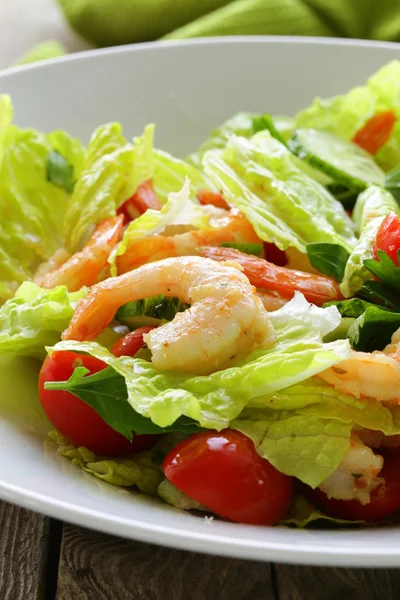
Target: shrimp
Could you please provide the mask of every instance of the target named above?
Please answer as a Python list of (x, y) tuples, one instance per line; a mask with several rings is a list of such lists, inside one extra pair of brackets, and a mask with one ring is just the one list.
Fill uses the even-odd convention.
[(84, 285), (89, 286), (96, 282), (105, 267), (107, 267), (107, 262), (110, 252), (122, 236), (123, 216), (121, 215), (103, 221), (97, 226), (88, 242), (81, 251), (76, 253), (60, 266), (54, 270), (46, 274), (38, 284), (45, 288), (51, 288), (61, 285), (66, 285), (70, 292), (80, 290)]
[(348, 359), (339, 363), (320, 373), (317, 376), (342, 392), (358, 397), (364, 396), (373, 398), (381, 402), (388, 402), (399, 404), (400, 398), (400, 328), (392, 335), (392, 342), (382, 351), (377, 351), (370, 353), (353, 351)]
[(350, 448), (343, 461), (339, 466), (319, 487), (328, 497), (340, 500), (357, 500), (364, 505), (370, 503), (370, 493), (385, 481), (379, 476), (383, 466), (383, 458), (375, 454), (370, 448), (363, 444), (359, 437), (353, 433), (350, 442)]
[(92, 287), (87, 297), (80, 302), (68, 328), (62, 335), (63, 340), (94, 340), (112, 320), (118, 308), (127, 302), (161, 294), (176, 297), (191, 305), (186, 311), (177, 314), (172, 321), (153, 330), (143, 337), (152, 353), (152, 361), (158, 369), (175, 370), (197, 374), (207, 374), (230, 366), (256, 348), (273, 346), (275, 339), (275, 334), (267, 312), (247, 278), (234, 263), (218, 264), (211, 260), (199, 257), (179, 257), (145, 265), (136, 270), (102, 282)]
[(276, 291), (288, 300), (293, 297), (296, 290), (302, 292), (308, 301), (320, 306), (326, 302), (342, 298), (338, 283), (329, 277), (293, 270), (273, 264), (264, 259), (251, 255), (245, 254), (233, 248), (213, 247), (202, 247), (197, 250), (200, 255), (219, 261), (224, 260), (231, 260), (240, 264), (251, 283), (259, 288)]
[(197, 248), (203, 245), (217, 245), (223, 242), (259, 243), (260, 241), (253, 228), (244, 215), (224, 211), (225, 215), (213, 220), (213, 227), (201, 230), (195, 230), (176, 235), (159, 235), (139, 240), (132, 240), (124, 254), (117, 257), (116, 262), (117, 272), (121, 274), (134, 269), (144, 264), (166, 258), (182, 256), (197, 256)]

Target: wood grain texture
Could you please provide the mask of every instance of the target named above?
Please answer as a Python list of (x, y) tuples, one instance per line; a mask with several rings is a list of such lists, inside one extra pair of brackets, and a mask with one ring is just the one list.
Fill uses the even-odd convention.
[(298, 566), (274, 565), (277, 598), (281, 600), (398, 600), (400, 596), (400, 569), (387, 570), (377, 569), (341, 569)]
[(0, 600), (40, 600), (44, 599), (47, 550), (49, 534), (49, 519), (42, 516), (0, 501)]
[(120, 539), (65, 524), (60, 559), (57, 595), (57, 600), (153, 600), (274, 600), (269, 565), (260, 563), (215, 557), (181, 551)]

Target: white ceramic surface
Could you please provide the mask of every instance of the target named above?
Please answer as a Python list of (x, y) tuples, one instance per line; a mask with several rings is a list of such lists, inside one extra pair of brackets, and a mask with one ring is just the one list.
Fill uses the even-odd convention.
[[(11, 70), (0, 74), (0, 92), (12, 94), (17, 124), (47, 130), (60, 127), (87, 140), (95, 126), (110, 120), (122, 121), (127, 136), (137, 135), (148, 122), (157, 122), (157, 146), (181, 155), (193, 149), (222, 120), (240, 110), (286, 113), (290, 114), (308, 104), (316, 95), (328, 96), (362, 83), (378, 68), (390, 60), (400, 57), (400, 46), (394, 44), (298, 38), (225, 38), (173, 43), (147, 44), (75, 55), (49, 63)], [(253, 527), (207, 520), (184, 513), (147, 497), (111, 487), (87, 475), (56, 454), (52, 446), (42, 442), (50, 428), (40, 411), (35, 394), (35, 366), (30, 364), (31, 376), (23, 380), (13, 377), (7, 361), (3, 361), (0, 397), (0, 497), (5, 500), (54, 517), (121, 536), (197, 551), (261, 560), (299, 563), (352, 566), (400, 566), (400, 528), (341, 530), (301, 530)], [(24, 397), (23, 405), (16, 406), (16, 395)]]

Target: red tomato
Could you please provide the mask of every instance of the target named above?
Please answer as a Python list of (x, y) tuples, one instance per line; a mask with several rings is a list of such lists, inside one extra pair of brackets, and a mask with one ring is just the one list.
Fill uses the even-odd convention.
[(288, 259), (285, 251), (280, 250), (274, 243), (270, 243), (264, 242), (265, 259), (274, 264), (278, 266), (284, 266), (288, 263)]
[(398, 262), (397, 254), (400, 249), (400, 219), (394, 212), (390, 212), (382, 223), (378, 231), (374, 246), (374, 257), (378, 260), (378, 255), (377, 251), (382, 250), (387, 254), (397, 266)]
[(219, 261), (231, 260), (236, 262), (243, 267), (244, 273), (252, 284), (258, 288), (277, 291), (283, 297), (288, 299), (292, 298), (296, 290), (302, 292), (308, 301), (320, 306), (326, 302), (341, 299), (339, 284), (334, 280), (325, 276), (289, 269), (275, 265), (261, 258), (244, 254), (235, 249), (209, 246), (197, 249), (200, 255)]
[(240, 523), (270, 525), (282, 519), (288, 510), (293, 494), (294, 480), (276, 470), (269, 462), (258, 455), (252, 441), (244, 435), (234, 430), (227, 429), (221, 432), (207, 431), (196, 434), (178, 444), (168, 455), (163, 464), (163, 469), (166, 476), (179, 490), (220, 516)]
[(397, 119), (393, 111), (390, 110), (376, 114), (369, 119), (365, 124), (354, 136), (352, 141), (371, 154), (376, 154), (381, 147), (388, 141), (391, 135), (392, 131)]
[(90, 356), (67, 351), (59, 351), (46, 358), (42, 366), (39, 376), (39, 395), (42, 407), (48, 419), (60, 433), (70, 439), (75, 446), (84, 446), (97, 454), (113, 456), (121, 456), (140, 451), (152, 446), (157, 436), (149, 435), (141, 435), (135, 436), (132, 442), (106, 424), (96, 411), (76, 396), (69, 392), (56, 390), (48, 390), (44, 389), (44, 383), (50, 381), (67, 381), (77, 366), (85, 366), (92, 374), (102, 370), (107, 366), (102, 361)]
[(117, 214), (122, 214), (128, 223), (144, 213), (147, 209), (160, 210), (162, 205), (155, 192), (154, 192), (151, 178), (139, 185), (134, 194), (124, 202), (117, 212)]
[(117, 341), (114, 345), (111, 350), (112, 354), (118, 357), (121, 356), (129, 356), (133, 357), (144, 345), (143, 335), (155, 328), (154, 326), (145, 326), (130, 332)]
[(205, 190), (199, 190), (197, 193), (197, 197), (201, 205), (212, 205), (216, 207), (228, 210), (229, 206), (221, 193)]
[(375, 522), (387, 517), (400, 510), (400, 453), (394, 451), (390, 452), (382, 453), (384, 457), (384, 465), (380, 475), (386, 482), (372, 491), (370, 503), (363, 505), (356, 500), (348, 501), (329, 499), (324, 493), (317, 489), (310, 492), (310, 495), (315, 504), (327, 514), (331, 516), (348, 520), (363, 520), (369, 522)]

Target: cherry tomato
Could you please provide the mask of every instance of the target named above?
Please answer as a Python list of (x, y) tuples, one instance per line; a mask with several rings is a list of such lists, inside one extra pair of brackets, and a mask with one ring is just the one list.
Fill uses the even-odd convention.
[(397, 119), (395, 113), (390, 110), (384, 112), (378, 113), (371, 117), (359, 131), (354, 136), (352, 141), (368, 152), (374, 155), (389, 139)]
[(77, 366), (83, 366), (89, 369), (91, 374), (103, 370), (106, 366), (104, 362), (88, 355), (83, 355), (67, 351), (59, 351), (46, 358), (42, 366), (39, 376), (39, 395), (42, 407), (47, 417), (56, 429), (63, 435), (70, 439), (75, 446), (84, 446), (97, 454), (113, 456), (120, 456), (130, 454), (151, 447), (158, 436), (148, 435), (139, 435), (134, 437), (132, 442), (106, 424), (96, 411), (76, 396), (69, 392), (56, 390), (47, 390), (43, 387), (46, 381), (67, 381)]
[(390, 212), (381, 224), (377, 234), (374, 246), (374, 257), (378, 260), (378, 255), (377, 251), (382, 250), (387, 254), (397, 266), (399, 264), (397, 254), (400, 249), (400, 219), (394, 212)]
[(218, 208), (229, 210), (229, 206), (221, 193), (204, 190), (199, 190), (197, 193), (197, 197), (201, 205), (212, 205)]
[(134, 194), (124, 202), (117, 212), (117, 214), (122, 214), (128, 223), (144, 213), (147, 209), (160, 210), (162, 205), (153, 189), (152, 180), (149, 179), (139, 185)]
[(372, 491), (370, 503), (363, 505), (356, 500), (348, 501), (330, 499), (321, 491), (317, 489), (310, 492), (310, 496), (316, 505), (327, 514), (334, 517), (349, 520), (363, 520), (369, 522), (375, 522), (387, 517), (400, 510), (400, 452), (393, 451), (383, 453), (384, 459), (384, 465), (380, 475), (386, 482)]
[(288, 510), (293, 494), (294, 480), (276, 470), (269, 462), (258, 455), (252, 441), (244, 435), (234, 430), (227, 429), (221, 432), (207, 431), (196, 434), (178, 444), (167, 456), (163, 464), (163, 469), (166, 476), (179, 490), (220, 516), (240, 523), (270, 525), (282, 519)]
[(275, 290), (283, 297), (288, 299), (292, 298), (296, 290), (302, 292), (308, 301), (320, 306), (326, 302), (341, 299), (339, 284), (334, 280), (325, 276), (289, 269), (275, 265), (261, 258), (244, 254), (235, 249), (216, 247), (203, 247), (198, 250), (200, 255), (219, 261), (231, 260), (236, 262), (243, 267), (245, 274), (253, 285), (260, 289)]
[(118, 357), (121, 356), (129, 356), (133, 357), (144, 345), (143, 335), (155, 328), (154, 326), (145, 326), (130, 332), (117, 341), (111, 349), (111, 353)]
[(278, 266), (284, 266), (288, 263), (288, 259), (285, 251), (280, 250), (277, 246), (273, 243), (264, 242), (265, 259), (274, 264)]

